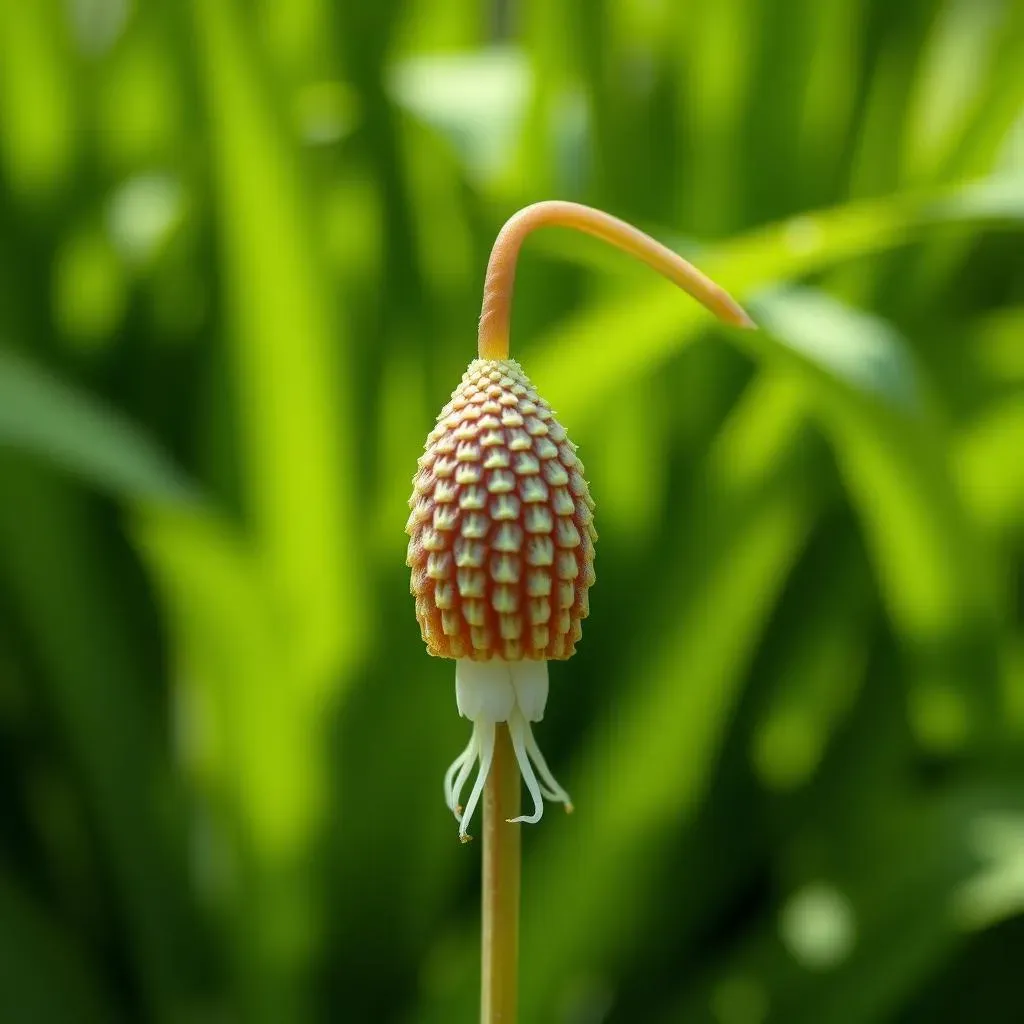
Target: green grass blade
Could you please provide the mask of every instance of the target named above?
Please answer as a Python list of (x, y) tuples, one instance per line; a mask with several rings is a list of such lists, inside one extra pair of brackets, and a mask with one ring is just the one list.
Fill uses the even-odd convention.
[(7, 4), (0, 5), (0, 152), (7, 178), (14, 189), (34, 202), (55, 192), (67, 183), (75, 163), (77, 135), (75, 131), (76, 99), (74, 70), (68, 58), (67, 40), (53, 26), (60, 21), (60, 8), (51, 0), (29, 5)]
[(1010, 545), (1015, 531), (1024, 523), (1024, 471), (1014, 471), (1013, 467), (1020, 464), (1020, 453), (1024, 451), (1024, 401), (1019, 394), (1002, 401), (990, 403), (981, 415), (957, 437), (953, 454), (953, 467), (959, 489), (972, 516), (984, 529), (987, 535)]
[[(883, 404), (870, 400), (867, 386), (831, 394), (823, 390), (818, 413), (836, 451), (853, 504), (861, 520), (888, 612), (904, 643), (913, 669), (910, 703), (911, 718), (921, 740), (933, 749), (954, 749), (989, 732), (996, 722), (997, 574), (977, 524), (970, 518), (955, 481), (949, 456), (949, 439), (923, 403)], [(799, 351), (820, 347), (821, 339), (847, 339), (849, 350), (876, 351), (898, 352), (897, 339), (887, 325), (821, 295), (798, 290), (764, 299), (760, 308), (767, 331)], [(893, 378), (894, 361), (880, 361), (885, 381)], [(886, 339), (886, 348), (877, 349), (879, 339)]]
[(834, 541), (829, 533), (830, 564), (828, 574), (815, 572), (787, 617), (776, 623), (773, 634), (779, 653), (772, 660), (760, 685), (766, 699), (749, 742), (750, 762), (763, 786), (778, 792), (790, 792), (810, 783), (826, 754), (830, 742), (846, 720), (865, 678), (874, 616), (869, 574), (861, 549), (846, 537)]
[(295, 146), (272, 99), (251, 30), (232, 0), (203, 0), (193, 5), (201, 77), (207, 103), (218, 208), (222, 271), (225, 279), (230, 354), (238, 389), (245, 492), (260, 552), (293, 617), (302, 674), (294, 698), (320, 700), (343, 683), (340, 666), (350, 664), (365, 642), (366, 575), (358, 542), (358, 496), (351, 400), (354, 386), (344, 359), (348, 348), (335, 315), (314, 225), (312, 205)]
[[(212, 518), (153, 507), (139, 509), (134, 516), (133, 536), (153, 575), (164, 608), (172, 645), (172, 662), (183, 729), (180, 739), (183, 759), (201, 802), (208, 805), (219, 857), (234, 867), (228, 877), (215, 878), (208, 896), (228, 917), (234, 949), (236, 995), (252, 1020), (302, 1020), (298, 977), (318, 929), (314, 882), (309, 870), (312, 838), (324, 809), (326, 779), (320, 729), (292, 690), (298, 679), (291, 630), (277, 591), (244, 541), (228, 526)], [(239, 899), (239, 878), (245, 878), (244, 898)]]
[(194, 488), (155, 443), (136, 426), (97, 399), (61, 381), (14, 352), (0, 349), (0, 447), (9, 447), (38, 457), (84, 480), (101, 491), (121, 497), (180, 503), (196, 499)]
[(63, 478), (0, 453), (0, 477), (4, 499), (0, 504), (0, 562), (6, 595), (16, 604), (24, 644), (45, 683), (45, 697), (70, 762), (75, 765), (86, 813), (95, 826), (97, 839), (119, 905), (111, 910), (120, 922), (129, 959), (148, 1011), (156, 1021), (170, 1020), (189, 1006), (188, 935), (199, 926), (185, 881), (184, 846), (176, 845), (174, 827), (181, 794), (171, 769), (159, 706), (152, 691), (151, 666), (127, 636), (119, 582), (90, 504)]
[(35, 1024), (64, 1024), (72, 1020), (86, 1024), (112, 1024), (119, 1019), (107, 995), (96, 982), (94, 966), (87, 963), (56, 922), (48, 918), (27, 892), (21, 891), (5, 870), (0, 869), (0, 1015), (5, 1020), (31, 1022)]

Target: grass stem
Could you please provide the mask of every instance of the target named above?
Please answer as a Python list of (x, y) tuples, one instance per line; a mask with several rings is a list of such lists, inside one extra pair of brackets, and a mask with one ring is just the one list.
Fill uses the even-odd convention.
[(520, 903), (521, 825), (508, 822), (520, 814), (520, 777), (508, 728), (504, 723), (498, 723), (495, 752), (483, 799), (482, 945), (481, 996), (481, 1024), (514, 1024), (517, 1012), (519, 908)]

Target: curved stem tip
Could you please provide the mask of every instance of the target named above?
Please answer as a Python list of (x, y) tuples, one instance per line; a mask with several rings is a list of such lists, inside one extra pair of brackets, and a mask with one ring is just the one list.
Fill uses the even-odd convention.
[(753, 321), (730, 295), (682, 257), (631, 225), (597, 209), (568, 201), (544, 201), (522, 208), (507, 221), (496, 238), (487, 267), (478, 339), (479, 357), (486, 359), (508, 359), (510, 310), (518, 254), (525, 237), (535, 229), (546, 226), (568, 227), (596, 237), (613, 245), (647, 264), (684, 290), (727, 324), (745, 328), (755, 328)]

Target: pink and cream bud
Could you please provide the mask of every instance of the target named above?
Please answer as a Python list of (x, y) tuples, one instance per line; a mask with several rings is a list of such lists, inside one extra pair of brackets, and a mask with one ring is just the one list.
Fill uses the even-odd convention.
[[(534, 803), (533, 812), (515, 820), (539, 821), (545, 797), (570, 806), (568, 796), (553, 778), (532, 735), (531, 723), (542, 720), (548, 689), (547, 661), (571, 657), (589, 609), (588, 590), (594, 580), (594, 508), (575, 447), (515, 360), (476, 360), (471, 364), (427, 440), (410, 499), (408, 563), (422, 637), (430, 654), (457, 659), (456, 692), (459, 712), (473, 723), (473, 739), (445, 777), (446, 800), (461, 822), (460, 836), (467, 839), (466, 826), (480, 798), (493, 755), (496, 724), (507, 722), (520, 769)], [(480, 768), (463, 812), (459, 809), (462, 791), (478, 761)]]

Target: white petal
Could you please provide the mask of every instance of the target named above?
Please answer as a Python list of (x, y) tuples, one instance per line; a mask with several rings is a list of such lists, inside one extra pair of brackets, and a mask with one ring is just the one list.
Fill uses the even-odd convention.
[(511, 672), (512, 684), (515, 690), (516, 703), (528, 723), (542, 720), (548, 699), (549, 685), (548, 664), (547, 660), (524, 660), (511, 663)]
[(461, 715), (474, 722), (492, 722), (507, 721), (515, 704), (516, 694), (513, 688), (508, 663), (497, 658), (481, 662), (463, 658), (456, 661), (456, 689), (457, 705)]

